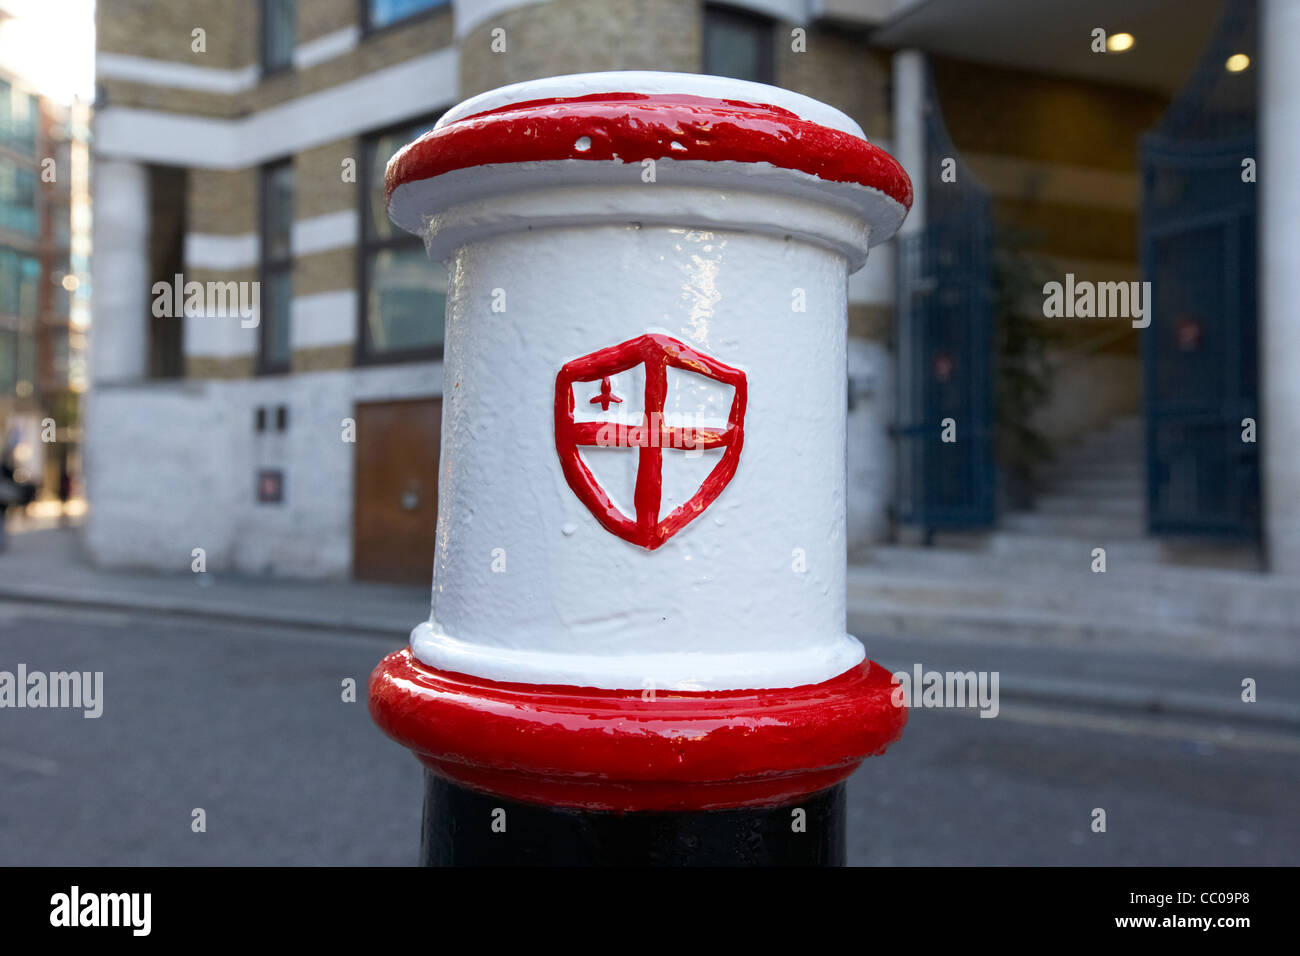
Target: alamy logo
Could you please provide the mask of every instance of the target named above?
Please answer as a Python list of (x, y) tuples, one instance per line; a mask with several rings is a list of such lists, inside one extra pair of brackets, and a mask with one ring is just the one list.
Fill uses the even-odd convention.
[(1043, 315), (1048, 318), (1131, 318), (1133, 328), (1147, 328), (1150, 324), (1151, 282), (1108, 282), (1076, 281), (1073, 273), (1067, 273), (1064, 284), (1053, 280), (1043, 285), (1044, 300)]
[(0, 708), (69, 708), (82, 709), (84, 718), (99, 718), (103, 711), (103, 672), (55, 671), (51, 672), (29, 671), (25, 664), (20, 663), (15, 672), (0, 670)]
[(895, 687), (890, 696), (894, 706), (913, 708), (958, 708), (979, 707), (981, 718), (995, 718), (1000, 710), (999, 697), (999, 672), (949, 672), (925, 671), (921, 663), (915, 663), (912, 673), (897, 671), (891, 677)]
[(56, 927), (130, 927), (134, 936), (148, 936), (151, 930), (151, 893), (81, 893), (78, 886), (73, 885), (68, 893), (56, 893), (51, 898), (50, 925)]
[(182, 274), (176, 273), (172, 283), (156, 281), (151, 288), (153, 296), (152, 315), (159, 318), (189, 316), (215, 318), (238, 317), (242, 328), (256, 328), (260, 321), (260, 281), (199, 282), (192, 280), (186, 283)]

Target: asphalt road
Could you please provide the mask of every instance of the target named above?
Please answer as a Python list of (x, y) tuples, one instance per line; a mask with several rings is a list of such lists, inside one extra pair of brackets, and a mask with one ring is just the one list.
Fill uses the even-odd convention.
[[(374, 637), (321, 634), (297, 628), (233, 627), (176, 618), (0, 602), (0, 671), (103, 671), (103, 716), (86, 720), (78, 710), (0, 709), (0, 865), (412, 864), (417, 854), (422, 775), (416, 760), (373, 728), (365, 707), (365, 680), (389, 645)], [(904, 737), (886, 756), (868, 760), (849, 784), (851, 864), (1300, 864), (1300, 822), (1294, 806), (1300, 787), (1300, 737), (1285, 729), (1139, 716), (1123, 711), (1068, 709), (1005, 699), (995, 720), (952, 711), (914, 711)], [(1092, 832), (1093, 808), (1106, 810), (1106, 833)], [(340, 699), (346, 677), (357, 681), (357, 702)], [(191, 828), (196, 808), (204, 810), (206, 832)]]

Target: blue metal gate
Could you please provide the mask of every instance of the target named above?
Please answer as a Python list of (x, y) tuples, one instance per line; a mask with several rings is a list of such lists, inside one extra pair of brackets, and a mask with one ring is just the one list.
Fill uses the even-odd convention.
[(1234, 72), (1225, 67), (1230, 55), (1255, 55), (1256, 7), (1254, 0), (1229, 0), (1224, 17), (1197, 71), (1161, 121), (1142, 141), (1142, 276), (1152, 284), (1151, 325), (1143, 331), (1148, 481), (1148, 528), (1153, 533), (1258, 538), (1260, 525), (1258, 444), (1242, 441), (1243, 419), (1257, 417), (1256, 262), (1256, 184), (1243, 180), (1243, 161), (1255, 157), (1255, 68)]
[[(897, 330), (899, 381), (897, 423), (894, 430), (898, 454), (897, 519), (925, 530), (976, 529), (992, 525), (997, 510), (994, 437), (993, 237), (990, 196), (964, 165), (949, 137), (936, 99), (933, 76), (927, 76), (925, 110), (925, 170), (909, 170), (914, 177), (925, 176), (926, 220), (922, 231), (898, 239)], [(944, 160), (951, 160), (956, 181), (944, 181)], [(955, 441), (943, 441), (947, 419)]]

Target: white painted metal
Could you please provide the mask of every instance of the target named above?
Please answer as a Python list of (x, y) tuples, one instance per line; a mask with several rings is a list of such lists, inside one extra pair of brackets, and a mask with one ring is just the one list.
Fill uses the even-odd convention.
[(822, 102), (791, 90), (760, 83), (710, 75), (641, 71), (614, 71), (550, 77), (513, 84), (487, 91), (465, 100), (448, 110), (439, 120), (437, 126), (441, 127), (471, 115), (515, 103), (558, 97), (574, 97), (614, 91), (654, 94), (683, 94), (721, 99), (730, 99), (777, 106), (794, 113), (801, 118), (866, 139), (859, 124), (842, 112)]
[[(394, 194), (393, 219), (424, 234), (433, 256), (449, 263), (439, 518), (431, 619), (412, 633), (413, 652), (430, 666), (506, 681), (619, 688), (723, 689), (796, 686), (828, 680), (863, 660), (862, 645), (844, 632), (846, 290), (848, 273), (865, 259), (867, 246), (897, 227), (902, 208), (878, 191), (829, 183), (764, 164), (660, 162), (655, 183), (642, 182), (639, 165), (574, 161), (472, 170), (403, 187)], [(567, 484), (554, 446), (553, 405), (556, 374), (566, 361), (649, 332), (666, 333), (746, 373), (750, 390), (743, 451), (734, 479), (702, 515), (652, 553), (605, 532)], [(679, 375), (669, 409), (725, 420), (730, 391)], [(705, 460), (665, 450), (665, 488), (687, 496), (708, 470)], [(597, 472), (618, 504), (634, 450), (603, 449)], [(552, 80), (512, 88), (510, 96), (535, 99), (576, 87)], [(663, 74), (620, 76), (616, 89), (673, 88)], [(641, 399), (629, 374), (618, 411), (636, 422)], [(728, 98), (754, 99), (750, 84), (704, 77)], [(701, 78), (690, 78), (676, 91), (693, 92)], [(578, 89), (602, 82), (581, 76)]]

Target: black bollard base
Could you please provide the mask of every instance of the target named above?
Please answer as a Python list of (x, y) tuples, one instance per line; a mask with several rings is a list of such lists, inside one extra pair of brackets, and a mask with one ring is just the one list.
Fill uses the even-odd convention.
[(600, 812), (520, 803), (463, 787), (433, 772), (427, 771), (420, 860), (426, 866), (838, 866), (845, 864), (845, 785), (841, 783), (793, 803), (776, 807), (682, 812)]

